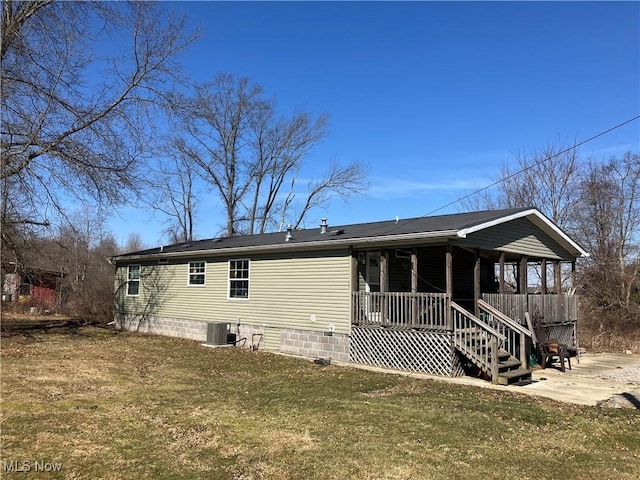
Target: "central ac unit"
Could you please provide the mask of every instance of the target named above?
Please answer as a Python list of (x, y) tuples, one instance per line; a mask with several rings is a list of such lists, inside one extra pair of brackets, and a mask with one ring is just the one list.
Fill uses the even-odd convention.
[(230, 323), (207, 323), (207, 331), (206, 344), (215, 346), (224, 345), (228, 345), (228, 335), (230, 327)]

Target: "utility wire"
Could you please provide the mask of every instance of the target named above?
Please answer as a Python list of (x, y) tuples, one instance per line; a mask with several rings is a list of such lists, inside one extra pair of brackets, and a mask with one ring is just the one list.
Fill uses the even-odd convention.
[[(439, 211), (455, 204), (463, 200), (495, 186), (526, 171), (561, 155), (611, 132), (636, 120), (640, 119), (640, 115), (635, 116), (619, 124), (592, 136), (575, 144), (574, 145), (535, 163), (523, 169), (498, 180), (488, 185), (455, 200), (445, 205), (414, 219), (402, 225), (405, 226), (417, 220), (431, 215)], [(390, 233), (399, 228), (399, 225), (395, 225), (389, 229), (386, 233)]]
[(429, 212), (418, 218), (423, 218), (455, 204), (463, 200), (495, 186), (505, 181), (529, 170), (561, 155), (611, 132), (640, 118), (640, 114), (617, 125), (599, 133), (577, 143), (570, 147), (555, 154), (545, 158), (521, 170), (511, 174), (475, 191), (457, 199), (443, 206)]

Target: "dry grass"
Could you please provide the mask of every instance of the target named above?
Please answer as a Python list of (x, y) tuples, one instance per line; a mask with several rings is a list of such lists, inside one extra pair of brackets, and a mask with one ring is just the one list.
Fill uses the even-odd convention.
[(640, 353), (640, 318), (633, 321), (625, 320), (611, 313), (591, 313), (585, 312), (585, 315), (578, 324), (579, 330), (580, 345), (590, 351), (595, 352), (613, 352), (618, 353), (626, 351), (630, 351), (633, 353)]
[[(46, 478), (101, 479), (188, 479), (209, 478), (262, 479), (549, 478), (598, 478), (634, 479), (640, 477), (640, 412), (608, 410), (566, 405), (514, 394), (339, 367), (320, 367), (308, 361), (247, 350), (202, 348), (197, 342), (117, 332), (90, 326), (66, 330), (56, 329), (2, 338), (2, 467), (13, 461), (31, 461), (32, 474), (35, 460), (62, 463), (62, 471), (46, 473)], [(3, 471), (2, 478), (26, 478), (24, 473)]]

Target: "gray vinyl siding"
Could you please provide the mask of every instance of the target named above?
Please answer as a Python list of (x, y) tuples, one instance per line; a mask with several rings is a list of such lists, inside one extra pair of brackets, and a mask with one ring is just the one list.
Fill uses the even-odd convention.
[[(228, 299), (228, 258), (186, 258), (180, 261), (173, 260), (167, 265), (155, 265), (148, 268), (156, 274), (148, 277), (149, 285), (142, 278), (141, 289), (151, 292), (136, 298), (119, 295), (124, 303), (126, 313), (136, 314), (150, 297), (154, 300), (153, 315), (168, 318), (178, 318), (216, 322), (244, 323), (268, 327), (323, 331), (328, 331), (330, 325), (334, 325), (336, 333), (350, 333), (351, 277), (351, 259), (348, 249), (338, 251), (288, 254), (286, 259), (273, 255), (237, 255), (230, 259), (250, 259), (249, 299)], [(188, 262), (193, 260), (206, 260), (205, 286), (188, 286)], [(126, 277), (127, 265), (119, 266), (117, 276), (120, 282)]]
[[(151, 263), (145, 262), (133, 262), (130, 264), (125, 264), (117, 267), (115, 278), (115, 309), (116, 313), (124, 313), (134, 315), (143, 315), (148, 316), (153, 314), (157, 309), (162, 295), (166, 294), (165, 280), (166, 276), (164, 271), (168, 266), (157, 266), (155, 262)], [(133, 296), (127, 294), (128, 286), (128, 265), (140, 265), (140, 282), (138, 295)]]
[(388, 291), (395, 292), (411, 292), (411, 259), (400, 258), (396, 257), (395, 251), (392, 249), (389, 253), (389, 268)]
[(422, 248), (418, 248), (418, 291), (422, 292), (441, 293), (446, 292), (446, 247), (442, 246), (434, 246), (436, 247)]
[(525, 255), (534, 258), (541, 258), (570, 261), (575, 258), (546, 233), (524, 217), (470, 234), (466, 239), (461, 239), (458, 244), (467, 246)]
[(475, 255), (471, 252), (458, 248), (453, 248), (452, 252), (453, 262), (453, 299), (458, 301), (465, 300), (472, 300), (474, 296), (474, 275)]

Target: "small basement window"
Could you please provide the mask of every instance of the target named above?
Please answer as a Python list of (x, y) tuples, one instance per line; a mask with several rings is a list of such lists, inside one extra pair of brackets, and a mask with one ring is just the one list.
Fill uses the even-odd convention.
[(188, 285), (193, 286), (204, 286), (206, 278), (206, 261), (189, 261)]
[(249, 259), (229, 260), (229, 292), (228, 297), (231, 299), (249, 299), (249, 281), (250, 263)]
[(135, 296), (139, 295), (140, 285), (140, 265), (128, 265), (127, 282), (127, 295), (131, 296)]

